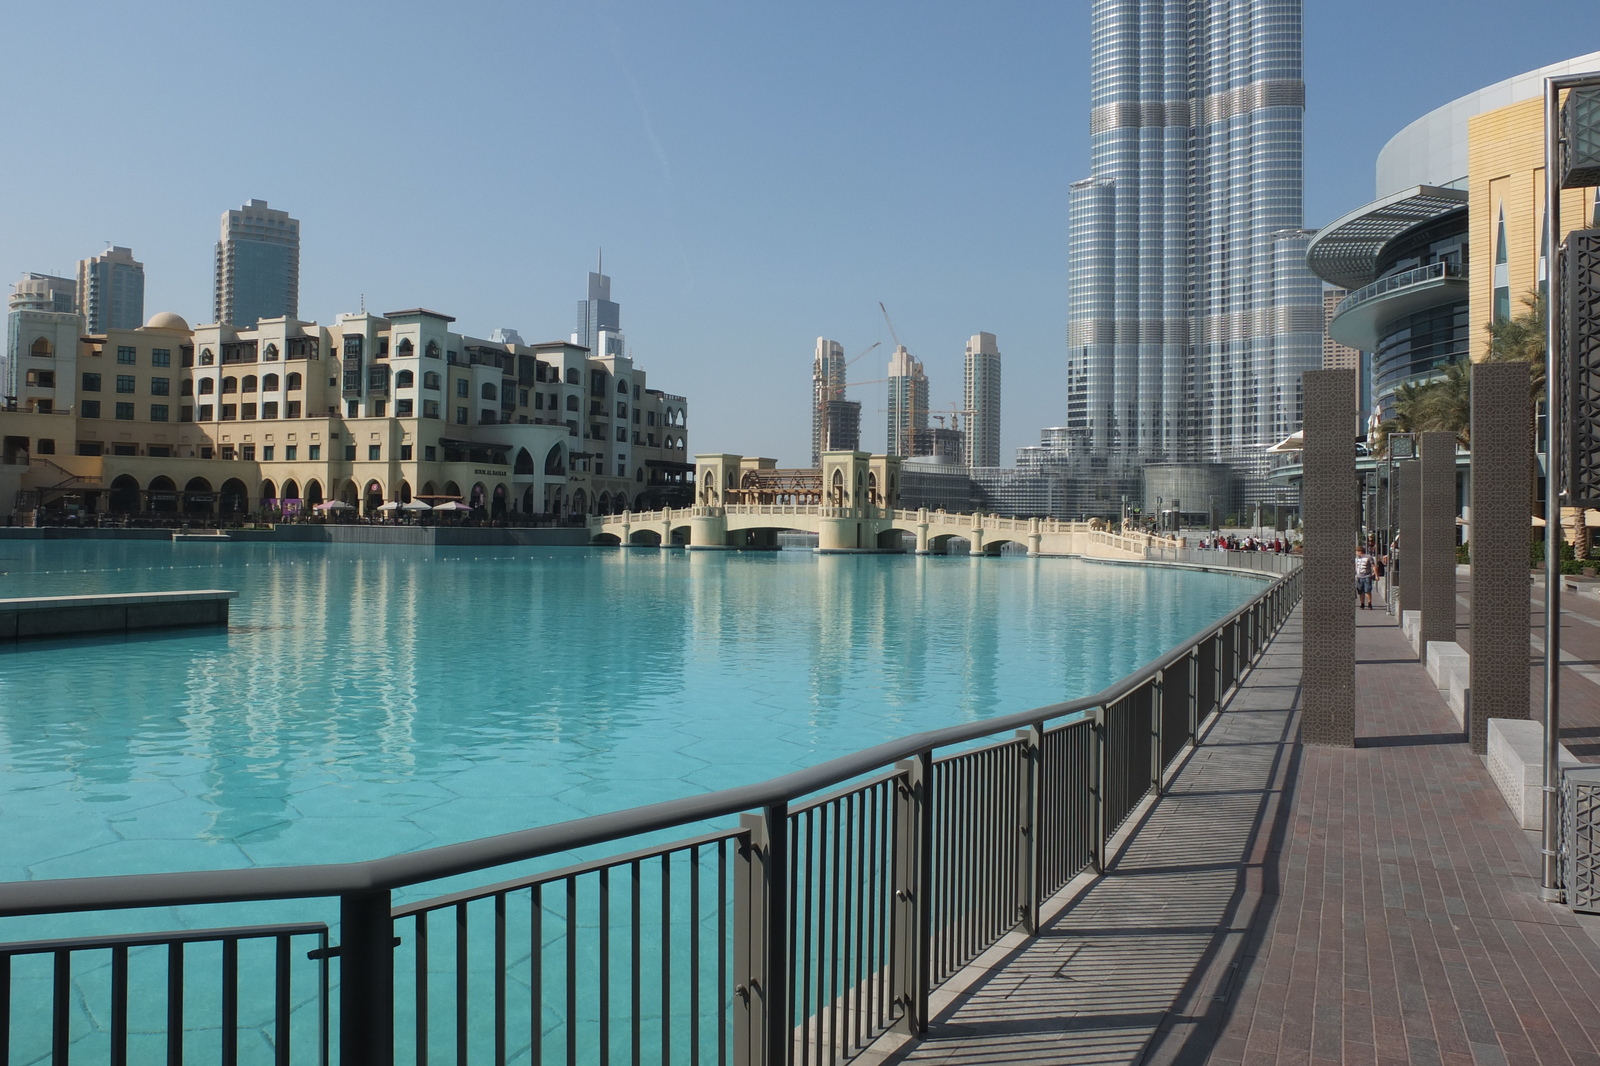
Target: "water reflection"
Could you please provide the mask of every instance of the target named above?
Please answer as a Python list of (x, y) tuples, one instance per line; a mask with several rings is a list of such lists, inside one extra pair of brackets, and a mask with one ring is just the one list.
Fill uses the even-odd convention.
[(0, 763), (7, 785), (0, 798), (12, 839), (0, 860), (0, 878), (357, 859), (500, 832), (768, 777), (895, 736), (1087, 694), (1151, 658), (1251, 595), (1257, 582), (1213, 575), (1053, 560), (682, 552), (58, 542), (14, 542), (0, 546), (0, 595), (210, 587), (239, 588), (232, 631), (17, 646), (0, 653)]

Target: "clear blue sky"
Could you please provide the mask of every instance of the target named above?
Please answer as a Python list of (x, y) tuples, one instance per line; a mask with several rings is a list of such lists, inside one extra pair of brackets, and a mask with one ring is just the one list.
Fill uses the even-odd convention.
[[(329, 323), (339, 311), (432, 306), (478, 336), (508, 325), (530, 340), (564, 338), (600, 245), (633, 352), (656, 386), (691, 396), (691, 448), (772, 455), (787, 465), (808, 460), (810, 360), (817, 335), (839, 339), (850, 353), (884, 342), (851, 370), (857, 380), (881, 378), (891, 344), (877, 301), (930, 374), (934, 409), (959, 402), (963, 343), (979, 329), (997, 334), (1005, 360), (1004, 456), (1063, 418), (1067, 184), (1087, 174), (1088, 3), (830, 3), (177, 4), (148, 0), (137, 4), (59, 3), (11, 11), (1, 41), (0, 281), (30, 269), (65, 273), (109, 242), (130, 246), (147, 267), (147, 311), (174, 309), (196, 323), (211, 318), (211, 259), (220, 213), (255, 196), (303, 220), (301, 316)], [(1307, 224), (1318, 225), (1371, 198), (1375, 152), (1405, 123), (1463, 93), (1530, 68), (1600, 48), (1600, 6), (1591, 1), (1306, 0)], [(883, 386), (855, 389), (864, 406), (864, 446), (883, 447)]]

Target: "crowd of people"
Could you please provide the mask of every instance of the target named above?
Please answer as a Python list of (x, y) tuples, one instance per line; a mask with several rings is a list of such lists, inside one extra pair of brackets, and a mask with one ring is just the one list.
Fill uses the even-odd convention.
[(1199, 546), (1202, 550), (1271, 552), (1279, 554), (1291, 553), (1298, 549), (1286, 538), (1276, 537), (1270, 541), (1248, 534), (1242, 538), (1235, 534), (1223, 535), (1219, 534), (1213, 537), (1201, 539)]

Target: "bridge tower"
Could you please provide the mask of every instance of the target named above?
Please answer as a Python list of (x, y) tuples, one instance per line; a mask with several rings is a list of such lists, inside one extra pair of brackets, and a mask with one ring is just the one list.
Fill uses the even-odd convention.
[(724, 453), (696, 454), (695, 506), (691, 515), (689, 549), (725, 549), (729, 548), (725, 510), (728, 490), (738, 486), (742, 456)]
[[(878, 549), (878, 532), (884, 523), (878, 516), (885, 513), (883, 499), (888, 487), (889, 467), (873, 468), (878, 465), (870, 453), (859, 451), (829, 451), (822, 454), (822, 504), (820, 513), (818, 550), (824, 552), (874, 551)], [(898, 461), (894, 460), (893, 488), (898, 489)]]

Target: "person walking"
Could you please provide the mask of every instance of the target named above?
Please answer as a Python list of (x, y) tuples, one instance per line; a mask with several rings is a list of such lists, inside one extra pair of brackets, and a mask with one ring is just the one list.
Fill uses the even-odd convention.
[(1356, 591), (1359, 609), (1372, 609), (1372, 598), (1375, 568), (1373, 556), (1368, 555), (1366, 545), (1362, 544), (1356, 547), (1355, 564)]

